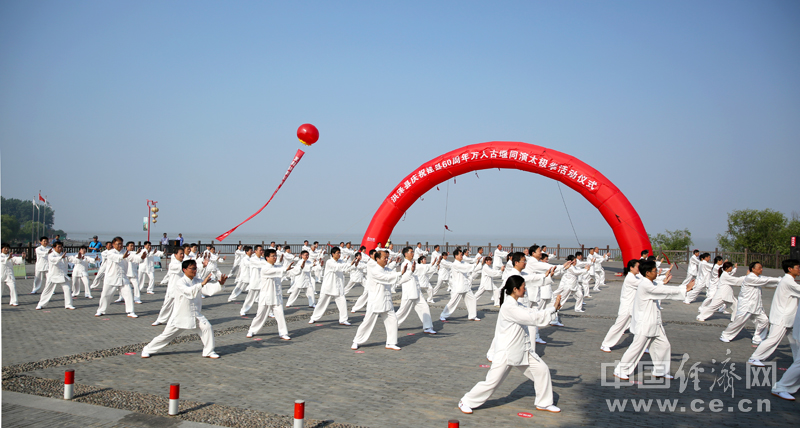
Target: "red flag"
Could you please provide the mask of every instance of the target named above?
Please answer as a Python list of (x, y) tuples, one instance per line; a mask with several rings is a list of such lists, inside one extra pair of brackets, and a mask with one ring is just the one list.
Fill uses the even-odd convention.
[(299, 148), (296, 154), (280, 183), (264, 206), (263, 206), (255, 213), (233, 228), (226, 232), (216, 238), (217, 241), (221, 242), (240, 226), (248, 221), (260, 213), (271, 201), (277, 193), (284, 183), (296, 165), (300, 160), (305, 153), (301, 150)]
[(452, 232), (451, 228), (450, 230), (449, 227), (446, 225), (444, 226), (447, 231), (451, 231)]
[(42, 196), (40, 192), (38, 195), (39, 202), (40, 201), (41, 201), (45, 203), (47, 203), (46, 199), (43, 197)]

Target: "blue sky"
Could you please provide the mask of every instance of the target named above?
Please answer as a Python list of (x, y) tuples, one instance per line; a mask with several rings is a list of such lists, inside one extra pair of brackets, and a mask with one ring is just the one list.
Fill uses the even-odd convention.
[[(375, 210), (400, 179), (431, 158), (461, 146), (495, 140), (524, 141), (576, 155), (611, 179), (632, 202), (650, 233), (687, 227), (700, 240), (724, 231), (727, 212), (740, 208), (773, 208), (789, 215), (799, 206), (786, 189), (796, 176), (800, 105), (800, 3), (794, 1), (546, 2), (250, 2), (170, 1), (104, 2), (8, 1), (0, 4), (0, 141), (3, 197), (29, 198), (42, 189), (57, 210), (56, 227), (71, 231), (139, 231), (147, 199), (158, 199), (161, 215), (155, 232), (222, 233), (256, 211), (275, 189), (299, 144), (294, 136), (297, 126), (310, 121), (320, 129), (321, 141), (310, 149), (269, 208), (234, 233), (266, 237), (279, 233), (363, 232)], [(553, 181), (529, 173), (495, 170), (466, 175), (450, 186), (449, 199), (435, 189), (415, 205), (395, 230), (395, 236), (441, 235), (446, 202), (452, 242), (467, 236), (573, 236), (558, 189)], [(579, 236), (611, 238), (610, 229), (596, 210), (575, 192), (562, 188)]]

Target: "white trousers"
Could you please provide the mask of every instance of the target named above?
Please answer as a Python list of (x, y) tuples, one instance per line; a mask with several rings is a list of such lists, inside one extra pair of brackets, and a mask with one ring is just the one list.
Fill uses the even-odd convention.
[(752, 359), (765, 360), (771, 356), (777, 348), (786, 333), (788, 328), (784, 326), (775, 324), (770, 324), (768, 336), (761, 342), (751, 356)]
[(384, 324), (386, 331), (386, 346), (396, 346), (397, 344), (398, 327), (397, 318), (394, 310), (376, 313), (368, 310), (365, 316), (357, 331), (353, 342), (359, 345), (364, 343), (368, 340), (375, 325), (379, 315), (383, 315), (384, 319)]
[(680, 286), (685, 288), (691, 281), (696, 279), (696, 275), (687, 275), (683, 282), (682, 282)]
[(228, 301), (233, 301), (248, 287), (248, 283), (247, 282), (243, 282), (237, 281), (233, 290), (231, 294), (228, 299)]
[(494, 290), (488, 290), (483, 288), (479, 288), (474, 294), (476, 301), (486, 292), (490, 292), (490, 296), (493, 300), (495, 305), (499, 304), (499, 294), (498, 296), (498, 300), (494, 302), (494, 294), (495, 296)]
[(105, 314), (109, 306), (112, 302), (117, 291), (120, 293), (125, 303), (125, 309), (126, 313), (134, 313), (134, 308), (133, 297), (130, 285), (112, 285), (104, 284), (99, 301), (98, 313)]
[(348, 321), (347, 304), (345, 296), (336, 296), (327, 294), (323, 294), (320, 298), (320, 300), (317, 304), (309, 320), (314, 321), (320, 320), (327, 308), (332, 299), (335, 303), (339, 312), (339, 322), (343, 323)]
[(736, 316), (729, 324), (726, 329), (722, 332), (721, 337), (728, 340), (733, 340), (743, 328), (748, 320), (753, 320), (755, 327), (755, 331), (752, 339), (752, 343), (758, 345), (766, 338), (766, 327), (768, 326), (769, 320), (763, 311), (759, 313), (746, 313), (740, 316)]
[(254, 288), (249, 289), (247, 295), (240, 311), (241, 316), (245, 316), (250, 309), (251, 309), (254, 304), (257, 305), (258, 303), (258, 298), (261, 290)]
[(594, 276), (595, 282), (594, 288), (598, 290), (601, 285), (605, 285), (605, 272), (602, 268), (598, 270), (596, 268)]
[(214, 334), (211, 326), (205, 317), (197, 317), (197, 329), (184, 329), (176, 327), (170, 325), (166, 326), (162, 334), (156, 337), (147, 345), (143, 348), (142, 353), (153, 354), (161, 350), (175, 338), (185, 331), (193, 332), (199, 329), (199, 333), (203, 346), (202, 356), (208, 356), (214, 352)]
[(315, 296), (314, 298), (315, 289), (312, 281), (312, 285), (304, 287), (295, 287), (290, 290), (289, 296), (286, 304), (286, 308), (292, 306), (298, 298), (303, 288), (305, 288), (306, 294), (308, 301), (308, 306), (314, 306), (315, 302)]
[(47, 275), (48, 271), (36, 271), (34, 277), (33, 287), (31, 293), (32, 294), (38, 292), (47, 281)]
[(10, 300), (9, 304), (14, 305), (18, 304), (18, 299), (16, 289), (16, 283), (13, 274), (9, 274), (4, 281), (9, 288)]
[(346, 295), (354, 288), (356, 284), (361, 285), (362, 285), (362, 281), (356, 281), (352, 279), (349, 279), (349, 280), (346, 286), (345, 285), (344, 294)]
[(553, 404), (553, 399), (552, 384), (549, 369), (545, 362), (533, 354), (529, 354), (527, 366), (513, 366), (502, 363), (493, 363), (487, 373), (485, 381), (478, 382), (472, 389), (460, 399), (463, 403), (472, 408), (476, 408), (484, 404), (505, 379), (512, 367), (518, 368), (525, 376), (533, 381), (536, 395), (534, 404), (538, 407), (546, 407)]
[(449, 280), (445, 279), (444, 280), (444, 275), (439, 275), (441, 276), (437, 276), (437, 281), (436, 285), (432, 288), (428, 289), (429, 294), (428, 301), (431, 302), (433, 301), (433, 296), (437, 294), (442, 285), (444, 281), (447, 281), (449, 287)]
[(356, 312), (362, 309), (367, 305), (368, 301), (368, 291), (365, 287), (362, 293), (356, 301), (352, 308), (352, 312)]
[(451, 316), (455, 311), (462, 298), (465, 300), (465, 304), (468, 312), (468, 319), (472, 319), (477, 317), (477, 303), (474, 295), (470, 289), (466, 293), (451, 293), (451, 299), (445, 307), (440, 315), (440, 319), (445, 319)]
[(423, 329), (433, 329), (432, 318), (431, 319), (430, 309), (422, 294), (421, 294), (415, 299), (409, 299), (404, 296), (401, 299), (401, 303), (396, 312), (398, 326), (403, 323), (411, 312), (412, 308), (416, 311), (423, 325)]
[(84, 288), (85, 296), (91, 296), (91, 292), (89, 286), (88, 278), (85, 276), (78, 277), (73, 275), (72, 278), (72, 295), (77, 297), (80, 293), (80, 283), (83, 282)]
[[(139, 270), (138, 275), (138, 281), (142, 289), (146, 283), (147, 285), (146, 293), (153, 293), (155, 284), (154, 275), (154, 270), (147, 271), (145, 270)], [(147, 283), (146, 281), (147, 276)]]
[(47, 281), (41, 294), (39, 304), (36, 306), (45, 307), (52, 297), (57, 286), (61, 286), (62, 290), (64, 294), (64, 302), (66, 308), (72, 306), (72, 300), (71, 289), (70, 285), (65, 282), (57, 283), (51, 281)]
[(670, 374), (670, 370), (671, 346), (667, 338), (662, 326), (659, 326), (656, 337), (648, 337), (644, 335), (634, 335), (633, 341), (622, 357), (614, 372), (623, 377), (628, 377), (634, 370), (644, 354), (645, 349), (649, 349), (649, 353), (653, 364), (652, 373), (653, 376), (662, 376)]
[(165, 296), (165, 299), (163, 303), (156, 322), (163, 324), (167, 323), (172, 313), (174, 306), (174, 297)]
[(561, 302), (563, 306), (568, 300), (570, 296), (574, 293), (575, 295), (575, 304), (574, 308), (577, 312), (577, 310), (582, 310), (583, 302), (583, 290), (582, 286), (578, 285), (578, 287), (576, 291), (570, 290), (565, 290), (562, 294), (562, 298)]
[(776, 384), (772, 387), (772, 392), (777, 393), (782, 392), (786, 392), (791, 394), (797, 392), (800, 387), (800, 345), (791, 333), (788, 338), (791, 349), (794, 356), (794, 361)]
[(610, 348), (616, 345), (620, 340), (625, 330), (629, 327), (631, 319), (631, 314), (618, 314), (615, 322), (610, 328), (601, 345), (602, 346)]
[[(696, 318), (697, 320), (704, 321), (707, 319), (715, 312), (726, 307), (726, 302), (721, 299), (713, 299), (708, 305), (702, 306), (698, 309), (699, 314)], [(736, 312), (737, 301), (734, 301), (731, 308), (732, 315), (730, 320), (733, 320), (735, 316)]]
[(257, 313), (250, 326), (248, 333), (254, 335), (259, 332), (266, 322), (270, 313), (274, 315), (277, 323), (279, 336), (288, 336), (288, 328), (285, 320), (283, 308), (282, 304), (270, 305), (259, 304)]
[[(707, 289), (706, 284), (698, 284), (696, 281), (694, 287), (690, 291), (686, 293), (686, 296), (684, 302), (687, 303), (692, 303), (698, 296), (702, 291)], [(713, 297), (709, 292), (706, 292), (707, 298), (710, 294)]]

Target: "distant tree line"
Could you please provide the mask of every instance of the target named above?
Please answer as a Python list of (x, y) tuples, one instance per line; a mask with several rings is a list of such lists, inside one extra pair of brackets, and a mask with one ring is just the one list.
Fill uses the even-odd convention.
[(51, 207), (47, 207), (46, 212), (44, 207), (40, 205), (38, 214), (39, 222), (32, 220), (32, 210), (35, 216), (37, 211), (33, 206), (33, 200), (24, 200), (0, 197), (0, 204), (2, 204), (2, 212), (1, 216), (2, 228), (2, 241), (10, 244), (23, 243), (28, 243), (33, 235), (34, 242), (38, 240), (39, 236), (34, 236), (35, 232), (38, 228), (40, 234), (51, 236), (58, 234), (64, 239), (67, 234), (62, 230), (53, 228), (54, 220), (54, 211)]
[[(800, 216), (795, 211), (790, 218), (780, 212), (769, 209), (760, 210), (744, 209), (728, 213), (726, 233), (717, 235), (717, 241), (721, 250), (732, 252), (742, 252), (746, 249), (750, 252), (772, 254), (776, 252), (783, 254), (789, 254), (790, 236), (800, 236)], [(688, 249), (692, 244), (691, 233), (688, 229), (667, 231), (649, 237), (652, 247), (658, 251)]]

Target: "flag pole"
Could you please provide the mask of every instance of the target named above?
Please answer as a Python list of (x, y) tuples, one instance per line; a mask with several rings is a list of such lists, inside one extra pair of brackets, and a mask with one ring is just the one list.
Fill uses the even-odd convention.
[[(34, 223), (34, 212), (36, 207), (35, 198), (33, 199), (32, 212), (32, 227)], [(31, 231), (32, 233), (31, 246), (33, 242), (33, 226)]]

